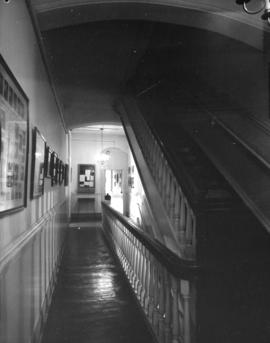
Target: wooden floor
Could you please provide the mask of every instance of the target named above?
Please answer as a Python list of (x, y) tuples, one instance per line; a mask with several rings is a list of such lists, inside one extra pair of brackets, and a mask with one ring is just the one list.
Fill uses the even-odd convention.
[(66, 248), (56, 289), (54, 294), (42, 343), (60, 343), (64, 342), (81, 343), (103, 343), (126, 342), (133, 343), (154, 342), (135, 300), (119, 266), (108, 247), (102, 233), (101, 228), (93, 227), (69, 228)]

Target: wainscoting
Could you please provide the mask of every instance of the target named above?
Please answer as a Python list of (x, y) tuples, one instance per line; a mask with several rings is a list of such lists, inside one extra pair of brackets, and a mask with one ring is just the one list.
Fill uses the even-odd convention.
[(68, 218), (67, 217), (67, 201), (65, 200), (57, 203), (43, 214), (35, 224), (19, 237), (3, 255), (0, 255), (0, 343), (10, 343), (39, 342), (41, 338), (42, 330), (45, 321), (56, 279), (57, 272), (63, 250), (63, 245)]

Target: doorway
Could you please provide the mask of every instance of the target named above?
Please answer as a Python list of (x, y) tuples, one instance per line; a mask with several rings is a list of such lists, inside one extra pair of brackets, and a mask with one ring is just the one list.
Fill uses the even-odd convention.
[(111, 195), (111, 206), (121, 213), (123, 213), (123, 170), (121, 169), (106, 169), (105, 172), (105, 194), (108, 194), (107, 193)]

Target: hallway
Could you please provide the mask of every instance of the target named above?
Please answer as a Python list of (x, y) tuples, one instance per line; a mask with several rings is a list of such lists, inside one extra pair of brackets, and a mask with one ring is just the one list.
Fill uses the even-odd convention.
[[(181, 0), (151, 1), (1, 0), (0, 8), (0, 343), (112, 343), (116, 342), (201, 343), (270, 343), (270, 116), (270, 0)], [(262, 12), (250, 17), (246, 12), (254, 9), (262, 4)]]
[(104, 239), (100, 224), (95, 223), (95, 226), (91, 225), (79, 229), (70, 227), (67, 237), (67, 242), (56, 288), (44, 332), (43, 343), (77, 342), (75, 343), (94, 342), (102, 343), (107, 342), (154, 342), (139, 310), (134, 297), (119, 265), (113, 257)]

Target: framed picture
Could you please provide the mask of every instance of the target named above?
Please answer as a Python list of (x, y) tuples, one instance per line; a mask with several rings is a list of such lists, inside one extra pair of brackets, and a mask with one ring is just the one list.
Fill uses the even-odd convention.
[(59, 184), (60, 186), (63, 182), (64, 178), (64, 165), (62, 161), (60, 159), (59, 164), (59, 172), (58, 176)]
[(44, 176), (47, 178), (51, 178), (51, 159), (52, 151), (48, 145), (46, 145), (45, 152), (44, 170)]
[(35, 127), (32, 132), (32, 156), (31, 179), (31, 192), (30, 196), (32, 200), (33, 199), (39, 197), (43, 194), (44, 190), (44, 172), (45, 150), (45, 140), (37, 128)]
[(51, 177), (51, 185), (53, 186), (57, 184), (58, 180), (57, 181), (58, 173), (58, 156), (56, 152), (52, 152), (51, 156), (50, 167), (51, 173), (50, 171)]
[(0, 56), (0, 216), (4, 215), (12, 211), (16, 211), (25, 207), (27, 200), (27, 186), (28, 154), (29, 139), (28, 135), (29, 127), (28, 111), (29, 101), (27, 97), (1, 55)]
[(69, 165), (67, 164), (65, 164), (64, 173), (64, 186), (68, 186), (69, 182)]
[(78, 167), (78, 193), (95, 193), (95, 165), (89, 164), (79, 164)]
[(57, 154), (53, 151), (51, 152), (50, 161), (50, 171), (49, 171), (51, 178), (51, 186), (54, 186), (55, 182), (55, 167)]

